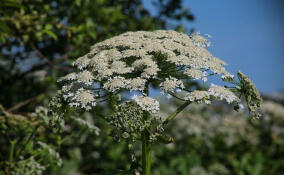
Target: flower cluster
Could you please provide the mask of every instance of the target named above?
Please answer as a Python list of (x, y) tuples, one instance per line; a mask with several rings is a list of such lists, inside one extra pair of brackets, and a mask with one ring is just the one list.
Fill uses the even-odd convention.
[(168, 77), (170, 78), (166, 78), (165, 81), (164, 80), (161, 84), (160, 82), (160, 87), (162, 91), (163, 89), (163, 92), (170, 92), (174, 93), (176, 88), (178, 88), (183, 89), (184, 87), (183, 83), (182, 81), (172, 77)]
[(205, 76), (207, 76), (207, 72), (203, 72), (199, 69), (189, 68), (187, 68), (184, 73), (185, 74), (189, 77), (194, 78), (192, 79), (197, 80), (203, 78), (201, 79), (205, 82), (207, 81), (207, 77)]
[(214, 84), (212, 84), (210, 88), (206, 91), (202, 90), (196, 90), (187, 94), (185, 97), (185, 100), (188, 100), (194, 102), (199, 102), (199, 103), (203, 102), (207, 104), (209, 104), (212, 102), (209, 100), (214, 99), (225, 100), (227, 103), (240, 102), (240, 100), (233, 92), (228, 89), (224, 87), (218, 86)]
[(114, 126), (115, 130), (114, 135), (119, 138), (131, 139), (131, 141), (133, 141), (140, 137), (139, 133), (141, 133), (145, 128), (149, 128), (150, 127), (155, 123), (161, 123), (161, 120), (157, 117), (155, 117), (151, 116), (150, 118), (146, 118), (145, 111), (142, 110), (140, 106), (132, 101), (127, 101), (123, 103), (119, 105), (118, 105), (115, 113), (109, 117), (109, 123)]
[(154, 114), (158, 112), (159, 110), (159, 102), (156, 100), (146, 96), (139, 96), (135, 95), (134, 94), (133, 99), (139, 106), (142, 110), (150, 112)]
[(30, 157), (26, 159), (20, 158), (21, 160), (19, 161), (15, 164), (11, 164), (9, 168), (13, 170), (9, 173), (12, 175), (16, 175), (31, 174), (42, 175), (43, 173), (46, 169), (47, 168), (43, 166), (36, 161), (32, 155), (31, 157)]
[(239, 102), (240, 100), (234, 93), (227, 89), (223, 87), (215, 85), (216, 84), (212, 84), (208, 91), (209, 95), (221, 100), (226, 100), (226, 102), (230, 104), (230, 103), (235, 102)]
[(244, 95), (247, 102), (247, 104), (250, 114), (254, 117), (259, 118), (261, 115), (260, 111), (260, 107), (262, 100), (261, 96), (257, 89), (250, 79), (245, 75), (241, 72), (239, 70), (238, 75), (238, 77), (240, 81), (239, 91)]
[(208, 99), (210, 98), (208, 91), (196, 90), (192, 92), (187, 94), (184, 99), (187, 100), (194, 102), (202, 103), (203, 102), (207, 104), (209, 104), (212, 102)]
[[(164, 95), (164, 93), (178, 98), (182, 100), (187, 101), (210, 104), (213, 99), (224, 100), (229, 104), (234, 103), (240, 104), (240, 100), (233, 92), (235, 88), (229, 88), (213, 85), (206, 90), (191, 90), (184, 81), (190, 79), (207, 81), (207, 76), (219, 74), (224, 81), (234, 82), (234, 76), (225, 70), (226, 63), (222, 60), (211, 55), (207, 48), (210, 44), (208, 38), (202, 36), (198, 33), (189, 36), (183, 33), (172, 31), (157, 30), (152, 32), (141, 31), (124, 33), (93, 45), (90, 52), (74, 61), (73, 66), (77, 67), (77, 72), (71, 73), (57, 80), (64, 83), (61, 92), (64, 99), (71, 106), (79, 107), (88, 110), (92, 109), (98, 102), (110, 99), (115, 95), (126, 91), (130, 92), (135, 91), (143, 96), (133, 95), (132, 100), (141, 110), (154, 114), (159, 113), (159, 102), (149, 96), (148, 92), (150, 86), (160, 89)], [(238, 91), (244, 94), (247, 101), (249, 110), (254, 116), (259, 115), (258, 109), (261, 102), (261, 98), (259, 93), (251, 81), (243, 74), (239, 71), (238, 76), (240, 80)], [(180, 98), (177, 93), (181, 91), (184, 96)], [(130, 96), (126, 96), (125, 101)]]
[[(206, 49), (210, 44), (209, 40), (201, 36), (197, 33), (190, 36), (185, 34), (172, 31), (157, 30), (152, 32), (141, 31), (135, 32), (128, 32), (106, 40), (92, 46), (90, 52), (73, 62), (73, 66), (77, 67), (78, 73), (71, 73), (57, 80), (64, 83), (62, 90), (64, 99), (72, 106), (84, 108), (88, 110), (95, 106), (99, 98), (105, 97), (109, 94), (119, 93), (125, 90), (145, 92), (145, 88), (154, 81), (158, 83), (163, 93), (173, 93), (184, 90), (183, 79), (189, 78), (206, 81), (208, 75), (219, 74), (223, 77), (221, 78), (234, 77), (224, 69), (225, 62), (215, 57)], [(235, 100), (225, 89), (216, 88), (212, 88), (209, 95), (204, 92), (194, 92), (187, 95), (189, 100), (198, 101), (211, 96), (219, 97), (221, 99), (225, 99), (229, 103)], [(133, 97), (134, 101), (144, 110), (154, 113), (159, 112), (159, 102), (149, 97)], [(199, 93), (203, 93), (203, 98), (193, 95), (202, 95)]]

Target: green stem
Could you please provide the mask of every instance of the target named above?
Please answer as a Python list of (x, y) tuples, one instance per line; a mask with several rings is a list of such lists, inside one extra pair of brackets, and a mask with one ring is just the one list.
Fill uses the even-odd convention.
[(14, 157), (15, 148), (16, 142), (17, 144), (17, 139), (14, 140), (10, 142), (11, 145), (9, 155), (9, 161), (12, 162)]
[(142, 137), (142, 175), (150, 175), (151, 163), (151, 146), (152, 146), (150, 141), (149, 140), (149, 132), (145, 130), (144, 132), (143, 130)]
[(163, 123), (165, 125), (168, 123), (174, 118), (184, 109), (191, 103), (190, 101), (186, 101), (186, 102), (176, 109), (176, 111), (175, 111), (169, 116), (168, 117)]
[[(150, 132), (147, 127), (146, 130), (145, 128), (141, 135), (142, 141), (142, 175), (150, 175), (151, 168), (151, 164), (152, 144), (150, 141), (149, 136), (150, 136)], [(145, 86), (144, 92), (148, 97), (149, 95), (149, 84), (148, 82)], [(144, 117), (145, 120), (148, 120), (150, 116), (149, 117), (149, 113), (146, 113)]]
[(21, 156), (22, 151), (25, 151), (23, 150), (27, 147), (26, 146), (32, 139), (36, 133), (37, 129), (41, 126), (39, 125), (35, 127), (33, 131), (29, 136), (25, 143), (21, 145), (21, 147), (18, 151), (17, 149), (16, 156), (20, 157), (18, 156)]

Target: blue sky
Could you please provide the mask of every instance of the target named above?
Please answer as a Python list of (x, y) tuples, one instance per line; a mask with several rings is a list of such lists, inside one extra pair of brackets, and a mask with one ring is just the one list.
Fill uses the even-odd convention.
[[(284, 90), (284, 7), (284, 3), (279, 0), (205, 0), (183, 0), (183, 7), (189, 8), (195, 17), (195, 22), (183, 23), (188, 28), (193, 28), (203, 34), (207, 33), (211, 35), (212, 46), (210, 48), (211, 54), (224, 60), (228, 63), (227, 70), (232, 73), (235, 73), (239, 70), (248, 75), (256, 85), (261, 92), (266, 94)], [(155, 14), (149, 0), (144, 0), (145, 7), (151, 9), (153, 14)]]

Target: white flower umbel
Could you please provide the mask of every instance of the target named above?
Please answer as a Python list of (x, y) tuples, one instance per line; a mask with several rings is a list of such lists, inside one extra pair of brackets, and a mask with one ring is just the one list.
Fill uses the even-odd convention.
[(184, 99), (187, 100), (191, 101), (192, 102), (196, 102), (200, 103), (205, 102), (203, 103), (209, 104), (211, 103), (210, 98), (209, 92), (208, 91), (196, 90), (192, 92), (191, 92), (186, 95)]
[(65, 75), (67, 76), (61, 77), (58, 81), (58, 82), (67, 81), (72, 81), (76, 80), (77, 82), (86, 84), (87, 85), (91, 85), (93, 84), (93, 80), (95, 79), (92, 73), (86, 70), (85, 70), (81, 72), (80, 72), (76, 74), (77, 73), (72, 73)]
[(145, 87), (145, 84), (147, 80), (145, 79), (143, 79), (139, 77), (131, 79), (130, 78), (129, 82), (126, 87), (131, 91), (135, 90), (138, 91), (143, 91)]
[(104, 88), (111, 92), (113, 92), (120, 89), (125, 88), (128, 81), (124, 79), (126, 78), (118, 76), (117, 77), (111, 78), (104, 84)]
[[(92, 46), (90, 52), (77, 59), (73, 64), (78, 69), (77, 73), (71, 73), (57, 80), (64, 83), (62, 91), (64, 99), (68, 101), (71, 106), (82, 107), (88, 109), (95, 105), (98, 98), (105, 98), (101, 100), (106, 100), (108, 94), (118, 93), (128, 91), (138, 91), (143, 94), (152, 84), (155, 87), (159, 86), (161, 91), (164, 93), (176, 94), (180, 92), (188, 92), (189, 90), (184, 87), (184, 81), (190, 79), (206, 81), (208, 76), (219, 74), (225, 80), (232, 80), (234, 76), (226, 71), (225, 67), (226, 63), (220, 59), (211, 55), (207, 48), (210, 44), (209, 40), (198, 33), (189, 36), (183, 33), (172, 31), (157, 30), (151, 32), (145, 31), (129, 32), (119, 35), (98, 43)], [(198, 91), (187, 94), (186, 99), (195, 102), (201, 102), (210, 103), (211, 96), (220, 99), (224, 99), (229, 103), (240, 100), (234, 94), (225, 88), (212, 86), (207, 93), (202, 91)], [(142, 101), (138, 101), (138, 96), (135, 100), (145, 109), (149, 110), (153, 106), (142, 105)], [(153, 102), (154, 105), (159, 103), (148, 97), (142, 97), (146, 101)], [(99, 84), (100, 88), (94, 88), (94, 84)], [(158, 109), (157, 104), (155, 108), (153, 109)]]
[(201, 36), (200, 37), (200, 32), (196, 32), (198, 33), (192, 35), (191, 37), (193, 42), (196, 46), (203, 47), (207, 47), (211, 45), (209, 44), (211, 44), (209, 40)]
[(215, 85), (216, 84), (212, 84), (208, 91), (208, 94), (218, 99), (223, 100), (223, 99), (226, 100), (227, 103), (239, 102), (240, 100), (234, 93), (227, 89), (223, 87)]
[(82, 70), (88, 66), (90, 62), (90, 60), (91, 59), (87, 58), (87, 56), (84, 56), (79, 58), (75, 61), (74, 61), (72, 65), (75, 66), (79, 67), (77, 68), (81, 70)]
[(84, 88), (81, 88), (77, 90), (76, 94), (72, 97), (71, 96), (69, 105), (72, 106), (84, 108), (87, 110), (90, 110), (92, 107), (96, 105), (96, 104), (94, 96), (91, 91), (83, 89)]
[(131, 98), (141, 107), (142, 110), (147, 111), (154, 114), (158, 112), (159, 110), (159, 102), (156, 100), (146, 96), (139, 96), (135, 95)]
[(180, 88), (183, 89), (184, 87), (183, 83), (182, 81), (177, 79), (173, 77), (169, 77), (171, 78), (166, 78), (165, 81), (160, 84), (160, 88), (164, 91), (162, 92), (170, 92), (174, 93), (174, 92), (176, 88)]
[(72, 73), (68, 74), (58, 79), (57, 82), (67, 81), (72, 80), (76, 80), (77, 78), (77, 74), (75, 73)]
[(205, 82), (207, 81), (207, 77), (205, 76), (207, 76), (207, 72), (199, 70), (200, 69), (188, 68), (184, 71), (184, 75), (185, 74), (190, 77), (194, 79), (195, 80), (201, 79)]
[(133, 71), (133, 68), (131, 67), (126, 67), (126, 63), (122, 61), (114, 61), (110, 66), (112, 71), (119, 74), (124, 74), (129, 73)]
[[(260, 100), (253, 84), (243, 74), (239, 73), (238, 76), (241, 83), (237, 82), (234, 78), (225, 68), (226, 63), (218, 58), (211, 55), (207, 48), (210, 44), (209, 40), (196, 33), (190, 36), (174, 31), (157, 30), (152, 32), (145, 31), (127, 32), (95, 44), (91, 48), (90, 52), (76, 60), (73, 64), (77, 69), (77, 73), (70, 74), (58, 80), (63, 82), (62, 95), (69, 105), (84, 108), (87, 110), (91, 109), (97, 102), (107, 101), (112, 110), (112, 115), (106, 118), (109, 123), (114, 127), (114, 138), (124, 138), (131, 142), (137, 139), (141, 140), (143, 149), (142, 154), (143, 173), (150, 174), (150, 165), (148, 161), (151, 154), (151, 145), (155, 140), (167, 143), (172, 142), (172, 138), (168, 138), (163, 135), (163, 127), (171, 121), (183, 110), (190, 104), (195, 102), (210, 104), (213, 99), (224, 100), (228, 103), (240, 104), (240, 100), (233, 92), (239, 92), (245, 95), (251, 113), (257, 110)], [(150, 92), (153, 88), (157, 88), (164, 93), (185, 102), (163, 121), (159, 114), (159, 102), (149, 96)], [(227, 88), (213, 85), (207, 90), (199, 90), (191, 80), (197, 80), (201, 79), (206, 82), (208, 76), (214, 75), (219, 75), (223, 80), (238, 86), (238, 88), (234, 87)], [(134, 95), (130, 101), (128, 92), (132, 91), (144, 95), (140, 96)], [(118, 98), (119, 95), (124, 95), (124, 98)], [(240, 106), (235, 107), (236, 111)]]
[(79, 83), (83, 83), (87, 85), (92, 85), (94, 82), (93, 83), (94, 77), (91, 72), (90, 72), (86, 70), (83, 71), (78, 73), (77, 76), (77, 80)]

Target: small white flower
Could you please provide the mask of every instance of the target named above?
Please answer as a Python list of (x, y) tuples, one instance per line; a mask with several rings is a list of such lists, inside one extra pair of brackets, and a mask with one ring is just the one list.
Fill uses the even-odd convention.
[(125, 78), (120, 76), (115, 76), (117, 77), (111, 78), (105, 83), (103, 87), (107, 90), (113, 92), (120, 89), (125, 88), (129, 81), (125, 80)]
[(206, 75), (207, 73), (206, 72), (202, 72), (200, 69), (188, 68), (187, 68), (184, 73), (185, 74), (190, 77), (196, 80), (201, 79), (201, 78), (206, 81), (207, 80)]
[(58, 79), (57, 82), (65, 81), (72, 80), (76, 80), (77, 76), (76, 73), (70, 73)]
[(191, 92), (186, 95), (184, 99), (187, 100), (194, 102), (202, 103), (203, 102), (207, 104), (210, 104), (211, 103), (210, 99), (210, 95), (209, 95), (208, 91), (196, 90), (192, 92)]
[(165, 92), (170, 92), (174, 93), (174, 92), (176, 88), (180, 88), (183, 89), (184, 87), (183, 83), (182, 81), (177, 79), (173, 77), (169, 77), (171, 78), (166, 78), (165, 81), (160, 84), (161, 89)]
[(159, 102), (156, 100), (146, 96), (139, 96), (135, 95), (131, 98), (141, 107), (142, 110), (147, 111), (153, 113), (153, 114), (158, 113), (159, 109)]
[(88, 90), (84, 90), (83, 88), (79, 88), (81, 89), (78, 89), (75, 95), (70, 99), (71, 103), (69, 103), (70, 106), (81, 107), (87, 109), (85, 110), (90, 110), (92, 107), (96, 105), (95, 99), (93, 94)]
[(207, 39), (201, 36), (200, 37), (200, 32), (196, 32), (198, 33), (192, 35), (191, 37), (193, 41), (193, 43), (197, 46), (202, 47), (206, 47), (210, 46), (210, 41)]
[(119, 74), (123, 74), (132, 72), (134, 69), (133, 67), (126, 67), (126, 63), (122, 61), (115, 61), (110, 65), (112, 72), (114, 72)]
[(146, 80), (139, 77), (131, 79), (130, 78), (129, 82), (126, 87), (128, 89), (131, 91), (136, 90), (143, 91), (145, 87)]
[(235, 102), (239, 102), (240, 100), (234, 93), (227, 89), (223, 87), (212, 84), (208, 91), (209, 95), (213, 96), (221, 100), (226, 100), (226, 102), (230, 104), (230, 103)]
[(90, 61), (89, 57), (88, 59), (87, 56), (82, 56), (84, 57), (79, 57), (77, 60), (72, 63), (73, 66), (77, 66), (79, 70), (80, 69), (81, 70), (85, 68), (89, 65)]
[(79, 82), (85, 83), (87, 85), (92, 85), (94, 82), (93, 83), (94, 77), (91, 72), (90, 72), (86, 70), (82, 71), (84, 72), (80, 72), (78, 73), (76, 78), (78, 81)]

